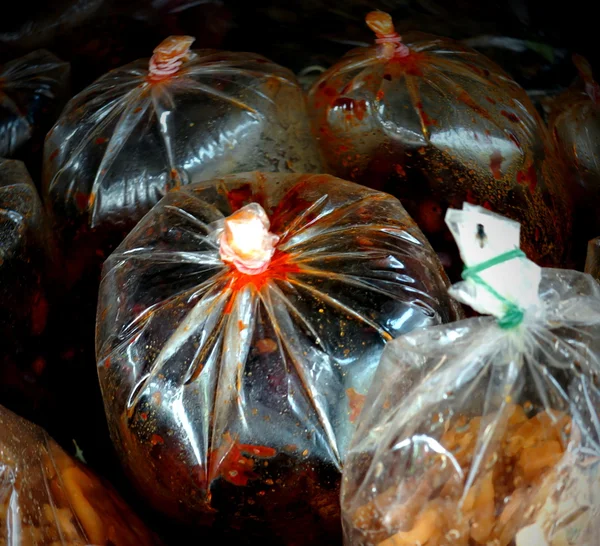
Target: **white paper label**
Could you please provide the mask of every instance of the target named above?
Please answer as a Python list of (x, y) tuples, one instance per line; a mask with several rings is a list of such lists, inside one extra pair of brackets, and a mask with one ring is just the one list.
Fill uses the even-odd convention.
[[(520, 247), (520, 224), (481, 207), (464, 203), (462, 210), (448, 209), (445, 220), (456, 241), (463, 261), (466, 267), (473, 267)], [(541, 276), (541, 268), (525, 257), (517, 257), (487, 268), (478, 274), (482, 280), (503, 298), (517, 305), (525, 312), (540, 305), (538, 292)], [(493, 294), (483, 286), (470, 279), (452, 286), (449, 291), (454, 298), (468, 305), (481, 314), (503, 317), (507, 309), (506, 303)]]

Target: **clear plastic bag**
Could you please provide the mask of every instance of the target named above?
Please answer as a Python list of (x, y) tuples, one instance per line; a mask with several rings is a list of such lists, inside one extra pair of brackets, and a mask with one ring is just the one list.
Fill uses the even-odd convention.
[(70, 69), (69, 64), (62, 61), (51, 53), (44, 50), (39, 50), (0, 66), (0, 157), (12, 157), (26, 143), (33, 137), (33, 145), (40, 150), (46, 133), (56, 120), (66, 100), (69, 89), (69, 81)]
[(561, 265), (567, 244), (571, 220), (570, 197), (562, 178), (563, 172), (547, 132), (524, 90), (496, 65), (482, 55), (452, 40), (416, 33), (396, 35), (391, 19), (384, 12), (371, 12), (366, 21), (376, 35), (377, 46), (352, 50), (316, 82), (309, 93), (309, 105), (315, 130), (331, 174), (393, 194), (399, 198), (441, 256), (452, 278), (460, 276), (460, 263), (455, 245), (443, 222), (444, 212), (448, 207), (458, 207), (465, 201), (481, 205), (520, 221), (523, 227), (523, 247), (531, 258), (544, 265)]
[(233, 53), (210, 50), (189, 50), (194, 38), (178, 36), (168, 38), (155, 49), (153, 57), (111, 71), (71, 100), (46, 140), (44, 163), (44, 192), (65, 246), (67, 258), (75, 275), (78, 265), (91, 261), (97, 268), (141, 217), (169, 190), (195, 181), (247, 170), (307, 172), (321, 172), (321, 163), (306, 117), (303, 95), (292, 73), (260, 56), (248, 53)]
[(452, 287), (452, 293), (481, 312), (499, 317), (480, 317), (414, 332), (388, 343), (368, 396), (345, 465), (342, 492), (343, 523), (347, 545), (418, 546), (594, 546), (600, 533), (600, 287), (589, 275), (569, 270), (540, 269), (518, 252), (519, 225), (478, 208), (474, 211), (449, 211), (449, 223), (468, 265), (466, 281)]
[(556, 98), (551, 106), (549, 125), (556, 144), (563, 155), (568, 167), (570, 176), (574, 184), (573, 191), (576, 209), (574, 225), (574, 236), (573, 251), (577, 266), (582, 267), (585, 255), (587, 242), (600, 234), (599, 208), (600, 198), (600, 165), (597, 160), (600, 155), (600, 86), (594, 81), (590, 64), (583, 58), (575, 55), (574, 60), (580, 75), (578, 81), (568, 90)]
[(158, 541), (111, 487), (103, 482), (84, 466), (67, 454), (40, 428), (0, 406), (0, 546), (158, 546)]
[(0, 357), (0, 403), (29, 416), (42, 409), (49, 401), (51, 394), (48, 390), (46, 369), (53, 339), (51, 329), (52, 282), (55, 278), (56, 266), (54, 248), (48, 232), (48, 227), (40, 199), (25, 167), (21, 161), (0, 159), (0, 338), (3, 342)]
[(340, 539), (339, 479), (347, 445), (385, 342), (413, 328), (450, 321), (461, 313), (446, 293), (447, 279), (430, 245), (395, 198), (330, 176), (250, 173), (192, 185), (168, 194), (138, 225), (104, 264), (99, 300), (96, 345), (99, 376), (112, 438), (125, 466), (140, 491), (159, 510), (193, 525), (213, 524), (213, 532), (236, 532), (236, 540), (271, 540), (273, 544), (329, 544)]

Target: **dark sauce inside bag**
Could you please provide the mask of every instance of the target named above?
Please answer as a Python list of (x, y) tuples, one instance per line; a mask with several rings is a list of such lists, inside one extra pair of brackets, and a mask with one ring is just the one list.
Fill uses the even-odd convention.
[(396, 199), (388, 195), (325, 175), (248, 173), (188, 186), (169, 194), (149, 212), (105, 263), (97, 319), (97, 364), (111, 436), (125, 468), (137, 488), (159, 512), (192, 527), (209, 527), (245, 544), (329, 544), (340, 540), (339, 488), (345, 451), (384, 343), (400, 333), (461, 315), (446, 296), (446, 277), (429, 244)]
[(460, 262), (456, 248), (442, 221), (446, 210), (465, 201), (499, 211), (523, 224), (523, 247), (532, 258), (545, 265), (558, 265), (565, 259), (571, 220), (570, 198), (561, 163), (537, 113), (523, 90), (498, 67), (482, 55), (453, 41), (414, 33), (402, 38), (395, 33), (390, 18), (381, 12), (372, 12), (366, 20), (377, 35), (377, 47), (354, 49), (315, 83), (309, 95), (314, 128), (330, 169), (339, 176), (391, 193), (399, 198), (438, 251), (452, 279), (459, 278)]

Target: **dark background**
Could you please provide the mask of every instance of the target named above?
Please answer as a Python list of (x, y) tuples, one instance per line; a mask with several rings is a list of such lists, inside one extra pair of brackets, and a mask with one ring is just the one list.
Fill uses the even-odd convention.
[(567, 86), (576, 74), (569, 59), (574, 51), (588, 57), (593, 66), (598, 65), (598, 49), (595, 45), (598, 24), (588, 3), (580, 0), (552, 5), (548, 2), (519, 0), (484, 2), (476, 0), (282, 0), (233, 2), (229, 0), (58, 0), (32, 2), (25, 0), (11, 5), (9, 13), (5, 10), (0, 25), (0, 62), (40, 47), (46, 47), (73, 64), (74, 92), (79, 90), (109, 69), (142, 57), (149, 57), (154, 46), (169, 34), (189, 34), (196, 37), (195, 48), (211, 47), (261, 53), (297, 72), (311, 65), (328, 66), (355, 45), (371, 41), (372, 37), (364, 22), (365, 13), (373, 9), (381, 9), (392, 13), (398, 31), (419, 30), (458, 39), (477, 39), (478, 47), (503, 65), (527, 89), (550, 89)]

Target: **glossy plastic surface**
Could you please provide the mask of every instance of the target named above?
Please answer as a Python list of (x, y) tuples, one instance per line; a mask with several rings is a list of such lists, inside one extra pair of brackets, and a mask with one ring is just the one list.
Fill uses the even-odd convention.
[(524, 90), (496, 65), (480, 54), (451, 40), (409, 32), (398, 39), (408, 54), (393, 53), (385, 43), (351, 51), (316, 82), (309, 93), (309, 105), (315, 131), (331, 173), (395, 195), (421, 227), (453, 277), (460, 276), (460, 264), (454, 243), (443, 223), (445, 210), (449, 207), (458, 207), (465, 201), (483, 206), (522, 223), (522, 247), (529, 257), (542, 264), (557, 265), (563, 260), (571, 222), (568, 193), (549, 136)]
[(10, 157), (32, 137), (37, 137), (36, 145), (41, 147), (46, 132), (54, 122), (66, 100), (68, 91), (70, 66), (46, 50), (39, 50), (0, 66), (0, 157)]
[[(112, 437), (124, 464), (142, 493), (160, 510), (189, 524), (214, 526), (212, 532), (234, 532), (241, 541), (271, 540), (273, 544), (327, 544), (340, 540), (339, 482), (346, 449), (364, 398), (385, 343), (405, 331), (454, 319), (459, 312), (446, 293), (447, 279), (430, 245), (394, 197), (325, 175), (296, 175), (249, 173), (193, 185), (168, 194), (129, 235), (105, 263), (99, 301), (96, 344), (99, 375)], [(259, 203), (269, 215), (271, 233), (280, 238), (266, 271), (249, 275), (221, 261), (213, 224), (249, 203)]]
[(600, 222), (599, 218), (600, 198), (600, 88), (593, 78), (589, 64), (584, 59), (575, 57), (580, 73), (580, 78), (569, 90), (556, 98), (551, 107), (549, 126), (557, 146), (563, 155), (568, 167), (570, 176), (574, 183), (574, 191), (576, 206), (573, 251), (578, 267), (583, 264), (587, 242), (600, 234)]
[(50, 395), (46, 388), (47, 372), (46, 368), (52, 337), (49, 333), (49, 316), (52, 298), (50, 285), (54, 269), (53, 252), (41, 203), (36, 190), (23, 163), (18, 161), (0, 159), (0, 337), (2, 344), (0, 355), (0, 403), (20, 412), (35, 412), (40, 404), (47, 402)]
[(43, 430), (0, 406), (0, 546), (158, 546), (158, 542), (111, 487), (104, 483), (84, 466), (65, 453)]
[(342, 490), (343, 521), (346, 545), (418, 546), (465, 546), (488, 545), (503, 546), (564, 545), (593, 546), (600, 532), (600, 288), (590, 276), (575, 271), (544, 269), (539, 292), (543, 307), (512, 331), (500, 328), (493, 317), (477, 318), (411, 333), (388, 344), (359, 421), (345, 467)]
[[(70, 101), (46, 140), (44, 164), (44, 191), (65, 245), (67, 256), (77, 263), (87, 259), (102, 262), (135, 224), (167, 191), (197, 180), (248, 170), (307, 172), (321, 172), (321, 164), (306, 117), (303, 95), (292, 73), (258, 55), (200, 50), (187, 52), (171, 77), (153, 78), (149, 72), (149, 60), (145, 59), (109, 72)], [(173, 39), (189, 45), (189, 37), (169, 37), (155, 51)]]

